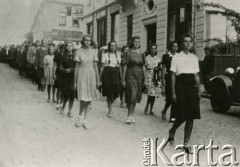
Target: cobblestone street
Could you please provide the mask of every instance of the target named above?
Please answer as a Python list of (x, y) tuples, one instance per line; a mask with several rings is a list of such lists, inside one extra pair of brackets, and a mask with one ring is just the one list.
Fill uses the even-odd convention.
[[(142, 103), (137, 105), (135, 116), (136, 124), (127, 126), (124, 122), (126, 118), (127, 112), (126, 108), (120, 108), (118, 99), (114, 104), (114, 111), (113, 118), (106, 117), (107, 107), (106, 100), (103, 98), (92, 103), (92, 110), (89, 117), (89, 121), (95, 129), (89, 130), (85, 130), (82, 128), (77, 128), (73, 125), (77, 117), (79, 102), (75, 100), (73, 111), (74, 117), (71, 119), (66, 116), (66, 110), (64, 116), (60, 115), (59, 111), (55, 110), (55, 104), (46, 102), (47, 93), (37, 91), (37, 86), (27, 79), (18, 75), (18, 71), (11, 68), (5, 64), (0, 64), (0, 76), (1, 80), (0, 85), (0, 150), (0, 167), (141, 167), (143, 159), (143, 145), (142, 141), (144, 137), (154, 138), (158, 137), (160, 141), (164, 138), (168, 138), (168, 130), (172, 124), (166, 121), (160, 120), (160, 113), (164, 104), (164, 97), (157, 99), (154, 109), (156, 116), (143, 115), (146, 99), (146, 95), (143, 96)], [(237, 160), (240, 161), (240, 107), (232, 107), (227, 115), (213, 113), (208, 99), (201, 99), (201, 113), (202, 119), (195, 121), (193, 132), (190, 144), (201, 144), (208, 145), (210, 139), (213, 139), (214, 143), (219, 146), (220, 151), (214, 151), (214, 160), (218, 162), (218, 158), (221, 153), (229, 152), (228, 150), (222, 151), (222, 146), (226, 144), (231, 144), (236, 148)], [(200, 151), (200, 166), (209, 166), (207, 160), (207, 151)], [(183, 127), (182, 125), (176, 134), (175, 140), (175, 144), (182, 144), (183, 140)], [(168, 145), (163, 151), (169, 155), (174, 152), (173, 147)], [(158, 157), (158, 166), (168, 166), (161, 161)]]

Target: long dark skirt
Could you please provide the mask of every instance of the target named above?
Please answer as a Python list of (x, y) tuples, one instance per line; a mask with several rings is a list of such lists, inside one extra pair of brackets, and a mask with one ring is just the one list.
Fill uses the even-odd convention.
[(67, 77), (63, 78), (63, 77), (61, 78), (62, 80), (58, 82), (61, 82), (61, 87), (62, 95), (64, 98), (65, 99), (74, 99), (75, 96), (74, 91), (74, 78), (72, 77)]
[(56, 75), (56, 79), (54, 85), (54, 87), (61, 91), (62, 91), (62, 81), (63, 79), (60, 71), (58, 70), (60, 69), (56, 70), (55, 75)]
[(112, 99), (114, 100), (119, 96), (121, 83), (120, 79), (120, 75), (119, 68), (117, 67), (104, 67), (103, 73), (102, 76), (102, 92), (103, 96), (107, 96), (107, 97)]
[(173, 103), (172, 106), (172, 117), (177, 118), (175, 119), (185, 120), (200, 119), (200, 100), (198, 94), (198, 90), (195, 79), (194, 78), (194, 74), (182, 74), (176, 77), (176, 79), (175, 92), (176, 90), (176, 99), (177, 97), (176, 103)]

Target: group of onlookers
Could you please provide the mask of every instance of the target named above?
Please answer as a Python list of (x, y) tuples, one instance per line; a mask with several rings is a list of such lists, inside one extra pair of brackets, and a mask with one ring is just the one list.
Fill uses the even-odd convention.
[[(109, 41), (107, 46), (99, 49), (97, 41), (92, 42), (92, 37), (89, 35), (84, 35), (81, 41), (81, 47), (75, 50), (72, 42), (68, 42), (55, 46), (52, 42), (48, 43), (45, 40), (24, 46), (12, 46), (9, 48), (5, 47), (1, 49), (0, 60), (3, 62), (9, 62), (10, 65), (19, 69), (19, 75), (28, 75), (38, 86), (38, 91), (44, 91), (47, 87), (47, 102), (56, 102), (56, 109), (63, 114), (68, 101), (68, 117), (73, 118), (72, 109), (75, 97), (80, 101), (79, 115), (75, 124), (76, 128), (82, 126), (88, 130), (90, 124), (87, 121), (87, 117), (90, 110), (92, 100), (100, 98), (100, 95), (106, 96), (108, 109), (107, 117), (111, 118), (113, 115), (113, 102), (120, 96), (121, 101), (120, 106), (124, 108), (125, 102), (128, 109), (126, 123), (131, 124), (135, 123), (134, 115), (136, 104), (141, 102), (142, 98), (143, 88), (146, 87), (148, 96), (145, 109), (144, 114), (154, 115), (153, 108), (156, 97), (160, 97), (165, 89), (166, 101), (161, 118), (166, 121), (166, 112), (171, 105), (170, 121), (174, 122), (172, 127), (169, 131), (169, 137), (168, 142), (173, 144), (176, 130), (183, 122), (186, 122), (184, 140), (184, 148), (187, 153), (191, 152), (190, 148), (188, 144), (191, 134), (194, 119), (200, 119), (200, 109), (199, 104), (201, 96), (198, 59), (192, 51), (192, 44), (193, 40), (190, 35), (184, 35), (181, 44), (175, 41), (171, 42), (167, 54), (164, 54), (161, 60), (157, 52), (157, 44), (150, 44), (144, 53), (141, 52), (140, 43), (141, 40), (139, 36), (134, 36), (128, 45), (122, 47), (121, 51), (118, 50), (117, 42), (113, 40)], [(207, 55), (203, 64), (204, 69), (203, 78), (207, 91), (209, 91), (209, 79), (213, 69), (208, 66), (214, 66), (211, 55), (208, 52), (209, 48), (204, 48)], [(180, 47), (182, 52), (178, 52)]]

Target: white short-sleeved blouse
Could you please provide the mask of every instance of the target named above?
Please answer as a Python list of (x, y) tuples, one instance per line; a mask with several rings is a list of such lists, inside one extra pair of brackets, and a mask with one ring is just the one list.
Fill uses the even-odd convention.
[(174, 55), (172, 59), (170, 71), (174, 72), (177, 74), (175, 75), (186, 74), (195, 74), (199, 72), (199, 65), (198, 58), (193, 54), (192, 53), (186, 54), (183, 51)]
[(103, 53), (102, 58), (102, 63), (105, 63), (105, 66), (116, 67), (118, 67), (120, 65), (121, 61), (121, 56), (116, 53), (112, 53), (106, 52), (108, 53)]

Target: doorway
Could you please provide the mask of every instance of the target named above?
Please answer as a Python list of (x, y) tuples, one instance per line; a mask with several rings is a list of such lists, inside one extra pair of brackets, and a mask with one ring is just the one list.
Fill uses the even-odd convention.
[(106, 17), (104, 17), (102, 18), (97, 20), (97, 40), (99, 43), (100, 48), (101, 46), (105, 46), (106, 44)]
[(147, 25), (146, 24), (147, 36), (147, 46), (150, 44), (155, 43), (156, 45), (156, 32), (157, 24), (155, 23)]

